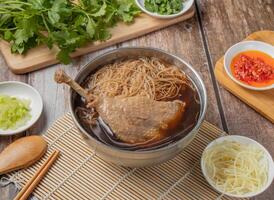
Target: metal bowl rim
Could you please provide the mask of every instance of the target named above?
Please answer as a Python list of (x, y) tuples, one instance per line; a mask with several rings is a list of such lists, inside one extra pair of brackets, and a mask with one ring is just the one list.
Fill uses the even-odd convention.
[[(101, 59), (107, 55), (115, 53), (115, 52), (124, 51), (128, 49), (143, 50), (147, 50), (156, 51), (165, 54), (178, 60), (188, 67), (195, 75), (200, 83), (202, 87), (202, 91), (204, 94), (205, 98), (204, 102), (204, 106), (201, 109), (201, 113), (199, 118), (195, 126), (186, 136), (175, 142), (161, 148), (157, 149), (150, 150), (144, 151), (134, 151), (122, 149), (115, 148), (107, 145), (101, 142), (93, 137), (89, 134), (87, 132), (78, 121), (75, 116), (74, 110), (72, 108), (72, 97), (74, 90), (70, 88), (70, 104), (69, 102), (70, 110), (71, 114), (74, 122), (80, 130), (83, 133), (90, 139), (94, 140), (97, 144), (102, 145), (103, 145), (103, 147), (112, 151), (115, 151), (123, 153), (142, 154), (161, 152), (172, 148), (183, 141), (185, 137), (198, 131), (204, 120), (205, 115), (207, 108), (207, 92), (206, 88), (202, 79), (196, 70), (189, 64), (178, 56), (174, 55), (163, 50), (157, 48), (147, 47), (121, 47), (104, 53), (92, 59), (86, 64), (79, 71), (74, 79), (77, 82), (81, 75), (91, 63)], [(201, 93), (200, 91), (197, 92)]]

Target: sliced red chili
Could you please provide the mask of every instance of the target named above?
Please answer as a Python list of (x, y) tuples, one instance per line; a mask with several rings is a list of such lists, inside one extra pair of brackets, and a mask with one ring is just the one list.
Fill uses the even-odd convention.
[(257, 82), (259, 83), (272, 80), (274, 79), (274, 68), (270, 65), (264, 62), (262, 59), (248, 56), (243, 54), (244, 55), (240, 55), (240, 59), (234, 63), (234, 70), (235, 76), (236, 78), (249, 84), (251, 84), (251, 82)]

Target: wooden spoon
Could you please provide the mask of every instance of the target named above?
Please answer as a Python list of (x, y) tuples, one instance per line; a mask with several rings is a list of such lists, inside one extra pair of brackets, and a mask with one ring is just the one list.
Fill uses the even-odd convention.
[(43, 156), (47, 149), (47, 144), (43, 137), (39, 136), (27, 136), (29, 137), (24, 137), (17, 140), (6, 147), (0, 154), (0, 175), (5, 174), (12, 171), (20, 169), (25, 168), (31, 165), (41, 158)]

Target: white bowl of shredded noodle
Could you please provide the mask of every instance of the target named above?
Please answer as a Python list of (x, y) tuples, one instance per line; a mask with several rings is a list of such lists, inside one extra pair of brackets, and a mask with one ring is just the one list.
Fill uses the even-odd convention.
[(211, 186), (217, 191), (225, 195), (241, 198), (247, 198), (255, 196), (266, 190), (272, 183), (274, 175), (274, 165), (272, 157), (266, 149), (259, 143), (249, 138), (242, 136), (232, 135), (230, 136), (226, 136), (216, 139), (207, 146), (203, 153), (201, 161), (201, 166), (203, 174)]

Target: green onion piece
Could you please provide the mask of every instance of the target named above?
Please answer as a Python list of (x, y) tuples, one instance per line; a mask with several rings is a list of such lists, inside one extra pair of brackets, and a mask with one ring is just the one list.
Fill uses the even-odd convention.
[(163, 15), (169, 15), (178, 13), (182, 10), (183, 4), (183, 0), (145, 0), (145, 7), (148, 11), (156, 13)]
[(14, 130), (24, 125), (31, 119), (30, 108), (30, 102), (29, 100), (21, 99), (4, 95), (0, 95), (0, 129), (5, 130), (10, 129)]

